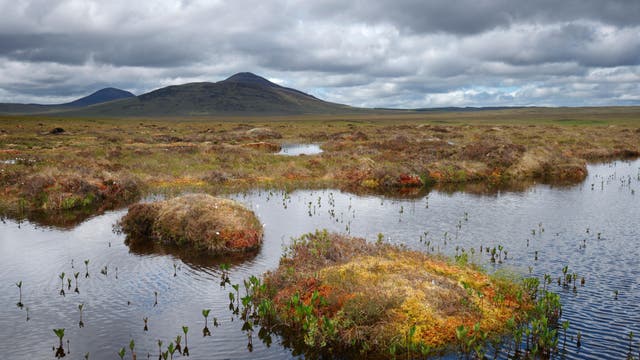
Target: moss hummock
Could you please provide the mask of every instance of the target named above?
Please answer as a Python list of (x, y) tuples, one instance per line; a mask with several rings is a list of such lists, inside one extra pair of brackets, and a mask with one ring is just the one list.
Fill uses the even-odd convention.
[(233, 200), (218, 198), (204, 194), (190, 194), (163, 201), (151, 203), (140, 203), (130, 206), (128, 212), (120, 222), (120, 227), (127, 236), (127, 243), (136, 244), (152, 241), (165, 245), (174, 245), (180, 247), (192, 247), (196, 250), (219, 254), (234, 252), (243, 252), (256, 249), (261, 243), (263, 234), (262, 226), (253, 212)]
[(488, 275), (470, 265), (453, 263), (447, 259), (383, 243), (370, 244), (363, 239), (330, 234), (325, 231), (306, 235), (295, 241), (283, 257), (278, 268), (266, 274), (264, 279), (265, 289), (257, 299), (267, 299), (274, 304), (274, 326), (289, 340), (311, 349), (358, 353), (373, 357), (390, 357), (394, 354), (410, 352), (417, 354), (433, 351), (445, 351), (459, 345), (459, 331), (478, 332), (490, 337), (504, 335), (508, 330), (508, 323), (518, 323), (524, 320), (533, 302), (522, 287), (515, 282)]

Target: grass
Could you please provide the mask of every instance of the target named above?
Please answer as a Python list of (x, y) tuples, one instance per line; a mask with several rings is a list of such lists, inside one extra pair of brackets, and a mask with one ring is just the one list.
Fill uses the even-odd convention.
[(490, 276), (472, 265), (455, 263), (447, 259), (382, 243), (371, 244), (362, 239), (319, 231), (296, 239), (282, 258), (277, 269), (264, 275), (264, 288), (254, 301), (263, 303), (265, 298), (273, 302), (275, 320), (270, 320), (287, 341), (300, 344), (313, 352), (354, 353), (374, 357), (389, 357), (400, 354), (407, 354), (407, 358), (435, 351), (453, 350), (461, 340), (458, 332), (464, 330), (466, 345), (473, 334), (482, 334), (484, 340), (504, 336), (513, 324), (525, 321), (528, 313), (533, 307), (533, 300), (517, 282), (503, 277)]
[[(408, 191), (434, 185), (445, 187), (477, 183), (493, 186), (524, 180), (564, 181), (573, 182), (583, 179), (586, 174), (585, 162), (638, 155), (640, 140), (640, 109), (635, 107), (595, 108), (521, 109), (469, 112), (386, 112), (366, 114), (275, 117), (129, 118), (118, 119), (15, 116), (0, 116), (0, 211), (14, 216), (35, 211), (51, 213), (62, 210), (90, 209), (94, 212), (133, 202), (141, 195), (160, 192), (177, 193), (194, 190), (217, 193), (260, 187), (281, 189), (335, 187), (357, 192)], [(324, 153), (312, 156), (281, 156), (273, 153), (281, 143), (320, 143)], [(56, 126), (66, 131), (57, 135), (49, 133)]]
[(134, 245), (139, 242), (155, 241), (160, 244), (187, 248), (214, 254), (220, 254), (234, 252), (243, 252), (256, 249), (261, 244), (263, 232), (262, 227), (254, 213), (235, 201), (217, 198), (206, 194), (189, 194), (167, 200), (151, 203), (139, 203), (131, 206), (128, 213), (120, 220), (120, 227), (127, 235), (127, 242)]

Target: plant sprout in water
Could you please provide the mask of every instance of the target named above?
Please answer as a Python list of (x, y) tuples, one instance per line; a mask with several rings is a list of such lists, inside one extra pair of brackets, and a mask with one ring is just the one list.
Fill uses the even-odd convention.
[(83, 317), (83, 313), (84, 303), (82, 303), (78, 305), (78, 307), (80, 314), (79, 327), (82, 328), (84, 327)]
[(158, 345), (159, 352), (159, 356), (158, 359), (161, 360), (162, 358), (162, 344), (163, 344), (162, 340), (158, 339), (157, 343)]
[(16, 285), (19, 289), (19, 300), (17, 304), (18, 307), (21, 308), (23, 307), (22, 298), (22, 281), (20, 281), (16, 283)]
[[(173, 354), (175, 353), (176, 349), (173, 343), (170, 343), (168, 346), (167, 350), (169, 355), (170, 355), (170, 359), (173, 360)], [(165, 353), (164, 352), (163, 357), (165, 360), (167, 359), (167, 356), (164, 354), (167, 354), (167, 353)]]
[(63, 339), (65, 331), (64, 327), (59, 329), (53, 329), (53, 331), (58, 338), (59, 340), (59, 346), (55, 351), (55, 357), (57, 358), (61, 358), (66, 356), (66, 354), (63, 347)]
[(64, 288), (64, 282), (65, 274), (63, 271), (59, 276), (59, 277), (61, 281), (61, 286), (60, 295), (65, 295)]
[(203, 329), (203, 337), (210, 336), (211, 336), (211, 333), (209, 329), (208, 328), (208, 316), (210, 312), (210, 309), (203, 309), (202, 312), (202, 314), (205, 319), (205, 326)]
[(187, 326), (182, 326), (182, 329), (184, 333), (185, 339), (185, 346), (183, 350), (183, 355), (187, 356), (189, 355), (188, 346), (187, 334), (189, 329)]
[(87, 259), (85, 261), (84, 259), (85, 269), (85, 278), (88, 278), (89, 276), (88, 265), (90, 261), (91, 260)]
[(126, 353), (126, 349), (123, 347), (119, 350), (118, 355), (121, 358), (119, 359), (124, 359), (124, 357)]
[(144, 317), (143, 319), (144, 323), (144, 329), (142, 330), (147, 331), (148, 331), (148, 317)]
[(133, 339), (132, 338), (129, 344), (129, 347), (131, 351), (132, 355), (132, 360), (134, 360), (136, 359), (136, 355), (134, 350), (135, 346), (135, 343)]
[(75, 293), (79, 293), (78, 284), (78, 280), (79, 272), (74, 272), (75, 283), (75, 287), (74, 291)]
[(181, 335), (177, 335), (175, 341), (175, 348), (178, 353), (182, 353), (182, 349), (181, 344), (182, 337)]

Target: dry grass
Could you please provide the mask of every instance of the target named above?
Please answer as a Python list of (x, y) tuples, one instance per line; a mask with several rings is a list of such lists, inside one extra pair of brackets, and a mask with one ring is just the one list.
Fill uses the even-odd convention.
[(161, 244), (189, 248), (214, 254), (249, 251), (257, 248), (261, 244), (263, 232), (262, 228), (254, 213), (232, 200), (218, 198), (204, 194), (190, 194), (163, 201), (152, 203), (141, 203), (132, 205), (127, 213), (120, 222), (120, 227), (127, 235), (127, 242), (135, 244), (140, 242), (155, 241)]
[[(550, 181), (576, 181), (585, 177), (587, 161), (636, 156), (640, 150), (640, 110), (636, 108), (596, 108), (592, 109), (529, 109), (451, 113), (387, 113), (363, 115), (286, 117), (151, 119), (83, 119), (0, 117), (0, 208), (6, 211), (19, 208), (49, 210), (84, 205), (89, 191), (95, 199), (110, 199), (110, 191), (100, 194), (101, 183), (129, 183), (131, 190), (145, 192), (197, 190), (211, 192), (234, 191), (257, 187), (338, 187), (353, 191), (410, 191), (416, 187), (479, 182), (492, 185), (531, 179)], [(281, 156), (272, 153), (280, 143), (321, 143), (324, 153), (312, 156)], [(84, 179), (90, 186), (76, 186), (73, 179)], [(59, 127), (64, 129), (64, 133), (52, 134), (50, 130)]]
[[(461, 325), (472, 329), (477, 322), (489, 336), (502, 335), (506, 330), (508, 318), (523, 320), (532, 302), (525, 296), (521, 296), (522, 288), (514, 283), (491, 277), (471, 266), (454, 264), (442, 258), (385, 244), (368, 244), (362, 239), (320, 232), (297, 239), (281, 260), (278, 269), (265, 275), (266, 292), (275, 305), (278, 323), (286, 329), (283, 333), (300, 338), (300, 329), (309, 327), (310, 318), (319, 319), (314, 331), (302, 332), (307, 346), (325, 346), (363, 352), (372, 355), (388, 354), (390, 348), (407, 351), (412, 348), (448, 349), (457, 343), (456, 328)], [(300, 298), (302, 303), (313, 308), (313, 316), (300, 317), (294, 298)], [(406, 339), (411, 332), (412, 338)]]

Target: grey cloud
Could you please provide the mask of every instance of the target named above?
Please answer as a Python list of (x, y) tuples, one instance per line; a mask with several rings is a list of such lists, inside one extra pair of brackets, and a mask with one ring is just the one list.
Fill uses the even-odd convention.
[(213, 2), (202, 0), (166, 0), (153, 3), (116, 0), (106, 2), (88, 1), (0, 0), (0, 101), (50, 102), (77, 97), (104, 86), (116, 86), (139, 93), (168, 85), (196, 81), (218, 81), (238, 71), (251, 71), (330, 100), (359, 106), (398, 107), (510, 105), (640, 104), (640, 35), (640, 2), (636, 0), (539, 0), (481, 0), (437, 1), (415, 0), (348, 1), (328, 0), (309, 2), (282, 0), (270, 2), (247, 0)]

